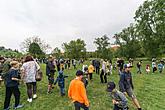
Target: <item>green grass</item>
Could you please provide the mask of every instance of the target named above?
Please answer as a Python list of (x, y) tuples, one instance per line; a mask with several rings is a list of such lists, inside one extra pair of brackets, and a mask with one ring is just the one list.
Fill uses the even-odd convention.
[[(142, 75), (136, 74), (136, 69), (135, 67), (132, 69), (133, 81), (135, 89), (134, 91), (138, 99), (143, 110), (165, 110), (165, 72), (162, 74), (157, 73), (153, 74), (145, 74), (145, 68), (144, 70), (146, 63), (151, 64), (151, 62), (143, 62), (143, 73)], [(21, 95), (21, 103), (25, 104), (25, 107), (19, 110), (74, 110), (74, 107), (70, 100), (68, 99), (67, 94), (65, 97), (61, 97), (60, 95), (58, 86), (56, 85), (54, 89), (52, 94), (47, 94), (47, 78), (45, 75), (45, 65), (42, 64), (41, 67), (44, 73), (44, 76), (42, 81), (37, 83), (38, 87), (37, 93), (38, 97), (38, 98), (31, 103), (27, 103), (27, 100), (26, 87), (23, 83), (20, 87)], [(88, 84), (87, 90), (88, 98), (90, 102), (90, 110), (112, 110), (113, 106), (111, 100), (108, 93), (104, 90), (106, 90), (106, 84), (100, 84), (100, 80), (98, 75), (94, 73), (93, 79), (94, 80)], [(66, 79), (66, 94), (67, 92), (70, 81), (75, 77), (75, 74), (76, 70), (71, 69), (73, 70), (65, 70), (64, 73), (70, 76)], [(3, 109), (4, 98), (5, 94), (5, 88), (3, 84), (0, 88), (0, 110)], [(118, 84), (119, 76), (118, 76), (116, 71), (114, 71), (112, 76), (108, 76), (108, 81), (115, 81), (117, 85)], [(135, 110), (135, 108), (130, 100), (130, 98), (128, 98), (129, 100), (129, 104), (130, 110)], [(11, 105), (15, 104), (14, 103), (14, 99), (12, 96)], [(81, 66), (77, 67), (80, 68)], [(57, 77), (57, 72), (56, 75)]]

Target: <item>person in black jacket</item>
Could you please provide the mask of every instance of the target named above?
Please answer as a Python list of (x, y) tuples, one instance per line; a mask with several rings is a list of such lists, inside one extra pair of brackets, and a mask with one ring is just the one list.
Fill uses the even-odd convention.
[(18, 87), (20, 79), (18, 77), (19, 72), (18, 71), (19, 63), (17, 61), (13, 61), (9, 64), (12, 66), (8, 73), (6, 75), (6, 79), (5, 83), (6, 89), (5, 99), (4, 106), (4, 110), (8, 110), (10, 109), (9, 104), (10, 106), (10, 101), (12, 94), (14, 94), (15, 100), (14, 110), (20, 108), (21, 108), (25, 105), (21, 105), (20, 102), (20, 92)]
[(48, 77), (49, 84), (48, 85), (48, 89), (47, 93), (51, 93), (52, 87), (53, 82), (54, 84), (54, 77), (55, 69), (55, 65), (53, 61), (54, 61), (54, 58), (51, 56), (49, 56), (48, 61), (46, 65), (46, 74)]
[(133, 92), (134, 86), (133, 85), (132, 76), (130, 71), (131, 67), (129, 64), (124, 64), (124, 70), (120, 75), (119, 87), (120, 91), (124, 93), (124, 94), (129, 96), (132, 100), (134, 104), (135, 104), (138, 109), (139, 110), (141, 110), (141, 108), (137, 99)]

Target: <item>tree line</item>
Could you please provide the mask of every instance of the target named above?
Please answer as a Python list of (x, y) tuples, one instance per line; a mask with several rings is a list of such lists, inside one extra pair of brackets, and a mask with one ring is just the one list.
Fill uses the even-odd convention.
[[(111, 49), (110, 45), (110, 40), (107, 34), (94, 39), (93, 43), (96, 45), (97, 49), (95, 52), (87, 52), (85, 41), (81, 39), (72, 40), (69, 42), (62, 43), (61, 47), (65, 51), (63, 52), (57, 47), (55, 47), (51, 53), (52, 54), (58, 58), (76, 58), (74, 59), (87, 58), (91, 57), (98, 58), (111, 59), (114, 57), (137, 58), (135, 57), (162, 57), (165, 53), (165, 44), (164, 46), (165, 38), (165, 30), (164, 32), (165, 26), (165, 4), (164, 0), (147, 0), (136, 10), (134, 18), (134, 23), (131, 23), (128, 27), (124, 28), (121, 32), (116, 33), (113, 38), (115, 39), (114, 45), (115, 44), (121, 46), (116, 50)], [(36, 57), (40, 58), (44, 58), (46, 54), (47, 49), (50, 49), (50, 45), (46, 43), (37, 36), (33, 36), (35, 37), (30, 37), (24, 40), (21, 45), (23, 51), (27, 53), (29, 53)]]

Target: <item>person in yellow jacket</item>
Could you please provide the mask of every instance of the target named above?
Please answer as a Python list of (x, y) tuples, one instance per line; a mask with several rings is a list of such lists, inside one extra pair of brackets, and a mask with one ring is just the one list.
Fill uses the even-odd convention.
[(92, 75), (94, 71), (95, 70), (93, 65), (91, 64), (88, 68), (89, 79), (92, 80)]
[(89, 102), (87, 96), (85, 87), (83, 81), (82, 83), (83, 73), (81, 70), (78, 70), (76, 73), (76, 78), (71, 81), (68, 92), (68, 97), (72, 100), (73, 104), (74, 102), (75, 110), (80, 110), (80, 108), (83, 108), (85, 110), (89, 110)]

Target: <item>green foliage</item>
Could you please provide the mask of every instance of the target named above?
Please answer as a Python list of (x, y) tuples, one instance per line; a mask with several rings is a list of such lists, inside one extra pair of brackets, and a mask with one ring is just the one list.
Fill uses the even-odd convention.
[(111, 50), (109, 48), (110, 45), (109, 38), (105, 35), (99, 38), (95, 38), (94, 44), (95, 43), (97, 47), (97, 52), (96, 50), (97, 56), (97, 57), (105, 59), (112, 59), (113, 56)]
[(31, 43), (29, 47), (29, 51), (28, 52), (34, 56), (40, 58), (43, 56), (44, 56), (44, 52), (42, 51), (40, 47), (37, 43), (33, 42), (34, 43)]
[[(24, 42), (21, 43), (21, 48), (23, 52), (29, 52), (29, 49), (32, 43), (35, 43), (31, 46), (37, 46), (38, 49), (42, 51), (39, 51), (39, 52), (43, 51), (42, 52), (46, 53), (49, 48), (50, 50), (50, 46), (49, 45), (45, 43), (46, 42), (42, 40), (37, 36), (33, 36), (35, 37), (30, 37), (25, 39)], [(38, 47), (39, 45), (39, 49)]]
[(115, 35), (116, 43), (116, 44), (120, 45), (120, 48), (116, 51), (118, 51), (118, 57), (134, 58), (139, 56), (143, 55), (142, 47), (140, 42), (138, 38), (137, 31), (136, 33), (136, 28), (132, 23), (130, 26), (122, 30), (123, 31)]
[(85, 49), (86, 44), (85, 44), (84, 40), (78, 39), (76, 40), (72, 40), (68, 43), (63, 43), (62, 46), (64, 50), (65, 53), (65, 57), (70, 58), (77, 58), (75, 59), (83, 58), (84, 57), (85, 59), (86, 55), (86, 47)]
[(1, 46), (0, 49), (0, 55), (6, 57), (15, 58), (19, 58), (23, 56), (23, 54), (19, 52), (17, 51), (19, 50), (6, 49), (5, 47)]
[(136, 12), (135, 15), (134, 19), (135, 18), (137, 26), (137, 30), (139, 37), (140, 40), (142, 41), (143, 47), (147, 56), (152, 57), (157, 57), (163, 55), (165, 52), (165, 44), (164, 46), (165, 38), (165, 30), (164, 32), (165, 26), (165, 4), (164, 0), (146, 0), (143, 5), (142, 4)]
[(52, 51), (52, 55), (56, 57), (57, 58), (63, 57), (62, 56), (61, 50), (57, 47)]

